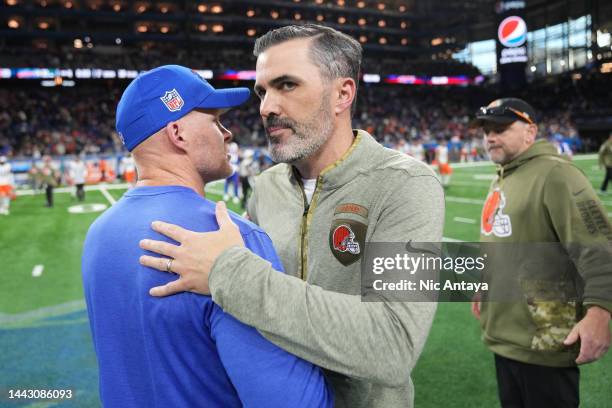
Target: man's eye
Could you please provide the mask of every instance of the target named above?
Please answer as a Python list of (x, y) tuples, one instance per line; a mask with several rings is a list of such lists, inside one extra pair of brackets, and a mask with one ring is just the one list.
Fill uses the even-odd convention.
[(281, 89), (286, 90), (291, 90), (295, 88), (296, 86), (296, 84), (291, 82), (283, 82), (281, 85)]
[(265, 96), (265, 90), (259, 90), (255, 92), (257, 96), (261, 99)]

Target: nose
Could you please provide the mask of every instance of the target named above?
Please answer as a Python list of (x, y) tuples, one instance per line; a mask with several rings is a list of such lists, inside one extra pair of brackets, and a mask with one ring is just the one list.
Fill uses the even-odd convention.
[(271, 114), (275, 115), (280, 116), (280, 105), (277, 97), (274, 96), (272, 92), (266, 92), (266, 93), (260, 102), (260, 115), (264, 118), (268, 118)]
[(233, 139), (233, 135), (230, 130), (225, 127), (226, 126), (221, 125), (221, 131), (223, 135), (224, 143), (228, 143), (232, 141)]

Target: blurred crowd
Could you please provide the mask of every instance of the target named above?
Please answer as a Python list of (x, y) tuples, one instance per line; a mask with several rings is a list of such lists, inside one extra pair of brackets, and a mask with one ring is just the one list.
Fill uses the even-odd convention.
[[(57, 49), (46, 48), (42, 51), (32, 47), (14, 47), (0, 48), (0, 67), (85, 68), (147, 70), (164, 64), (178, 64), (200, 69), (206, 69), (218, 71), (231, 70), (254, 70), (256, 60), (251, 51), (251, 45), (246, 43), (244, 47), (229, 48), (213, 53), (197, 49), (178, 49), (175, 45), (153, 44), (150, 48), (106, 47), (99, 49), (75, 49), (68, 47)], [(398, 57), (394, 59), (387, 56), (383, 59), (373, 55), (364, 58), (362, 65), (362, 72), (384, 75), (438, 75), (445, 76), (464, 75), (472, 77), (480, 75), (479, 69), (470, 64), (450, 59), (433, 60), (429, 59), (408, 59)]]
[[(122, 153), (123, 147), (115, 131), (115, 108), (127, 81), (91, 81), (72, 88), (42, 88), (35, 85), (18, 88), (18, 84), (0, 89), (0, 154), (12, 157), (29, 157), (38, 158), (45, 155)], [(484, 87), (434, 87), (362, 84), (359, 89), (357, 108), (354, 114), (354, 126), (366, 130), (387, 146), (408, 152), (410, 145), (424, 146), (424, 159), (430, 162), (433, 158), (429, 152), (439, 144), (449, 144), (450, 161), (483, 159), (482, 134), (468, 126), (476, 110), (499, 96), (495, 89)], [(589, 148), (579, 137), (574, 115), (609, 108), (609, 86), (602, 83), (606, 78), (595, 77), (588, 81), (558, 81), (554, 84), (534, 84), (517, 95), (533, 104), (537, 110), (540, 135), (567, 144), (572, 151), (583, 151)], [(228, 112), (223, 118), (224, 124), (233, 132), (235, 141), (241, 146), (265, 147), (266, 140), (258, 110), (258, 100), (254, 95), (246, 106)], [(236, 85), (221, 81), (216, 87), (227, 87)], [(471, 152), (467, 158), (459, 153), (462, 149)]]

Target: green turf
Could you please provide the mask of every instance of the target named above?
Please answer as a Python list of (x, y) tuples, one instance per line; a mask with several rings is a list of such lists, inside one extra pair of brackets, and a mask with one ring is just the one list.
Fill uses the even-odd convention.
[[(84, 308), (80, 274), (80, 256), (83, 239), (90, 224), (101, 213), (71, 214), (66, 210), (77, 201), (66, 193), (55, 193), (56, 206), (52, 209), (44, 208), (44, 195), (22, 196), (12, 203), (11, 216), (0, 218), (0, 344), (5, 353), (0, 354), (0, 390), (17, 385), (72, 385), (78, 392), (79, 399), (62, 406), (92, 406), (97, 399), (96, 366)], [(416, 391), (416, 407), (430, 408), (447, 407), (498, 407), (492, 355), (481, 344), (478, 323), (471, 317), (468, 303), (441, 303), (423, 354), (413, 375)], [(446, 191), (447, 198), (444, 236), (451, 239), (477, 241), (479, 236), (480, 213), (494, 169), (493, 165), (455, 169), (450, 187)], [(582, 368), (581, 394), (582, 406), (589, 408), (612, 407), (612, 357), (609, 353), (603, 360)], [(594, 160), (575, 161), (589, 178), (595, 188), (599, 187), (604, 175)], [(107, 198), (98, 191), (88, 191), (86, 202), (109, 204)], [(215, 201), (222, 197), (218, 184), (207, 191), (207, 197)], [(45, 266), (41, 277), (32, 277), (32, 268), (39, 263)], [(612, 214), (612, 194), (602, 197), (609, 215)], [(117, 201), (126, 190), (111, 189), (107, 192)], [(230, 208), (241, 213), (239, 206), (229, 203)], [(5, 402), (0, 394), (0, 407)]]

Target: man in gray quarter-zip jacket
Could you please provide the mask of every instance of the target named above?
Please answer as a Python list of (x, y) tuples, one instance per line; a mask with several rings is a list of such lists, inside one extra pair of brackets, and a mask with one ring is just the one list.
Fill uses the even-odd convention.
[[(439, 242), (442, 238), (444, 203), (442, 188), (431, 170), (423, 164), (401, 153), (384, 148), (365, 132), (351, 130), (351, 109), (355, 101), (362, 47), (355, 40), (330, 28), (312, 25), (284, 27), (270, 32), (256, 41), (254, 54), (258, 57), (255, 92), (261, 100), (260, 108), (273, 160), (281, 163), (258, 176), (248, 208), (249, 217), (268, 232), (282, 261), (286, 274), (278, 273), (267, 262), (248, 251), (222, 207), (218, 207), (219, 231), (207, 234), (195, 233), (170, 224), (154, 223), (154, 229), (174, 239), (180, 246), (148, 240), (141, 241), (142, 248), (173, 258), (172, 268), (181, 278), (165, 286), (151, 289), (151, 295), (162, 296), (186, 290), (210, 295), (224, 311), (255, 327), (269, 340), (290, 352), (323, 367), (335, 391), (337, 407), (412, 407), (414, 395), (410, 374), (423, 348), (435, 311), (434, 303), (390, 302), (381, 296), (381, 302), (361, 302), (360, 260), (366, 242)], [(142, 256), (141, 263), (165, 271), (169, 258)]]

